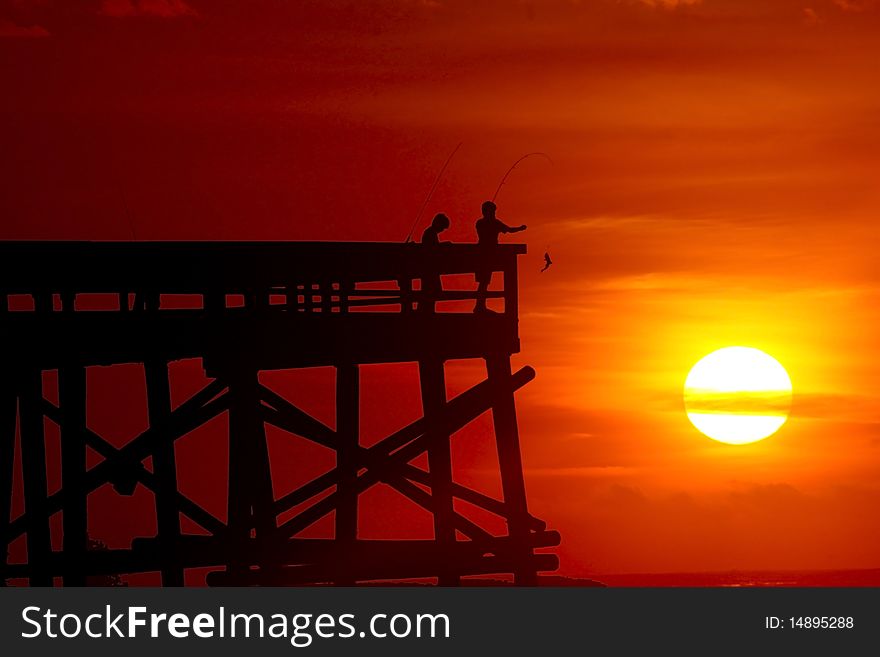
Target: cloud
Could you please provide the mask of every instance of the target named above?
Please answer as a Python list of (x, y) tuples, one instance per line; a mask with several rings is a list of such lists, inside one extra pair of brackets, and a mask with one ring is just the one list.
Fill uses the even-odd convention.
[(803, 8), (803, 17), (804, 23), (810, 26), (816, 25), (822, 22), (822, 19), (814, 9), (809, 7)]
[(50, 32), (40, 25), (21, 26), (5, 19), (0, 19), (0, 38), (42, 38), (50, 36)]
[(791, 405), (791, 393), (787, 391), (768, 391), (728, 392), (688, 388), (685, 392), (685, 402), (690, 412), (705, 413), (716, 413), (728, 415), (786, 415)]
[(638, 468), (619, 466), (572, 466), (568, 467), (551, 467), (525, 468), (525, 475), (532, 477), (563, 477), (613, 479), (613, 478), (631, 476), (638, 472)]
[(189, 16), (198, 16), (197, 12), (183, 0), (103, 0), (99, 13), (103, 15), (118, 18), (135, 18), (139, 17), (170, 18)]
[(877, 4), (877, 0), (833, 0), (834, 4), (844, 11), (860, 12), (875, 7)]
[(808, 392), (794, 394), (792, 405), (791, 416), (827, 420), (844, 420), (863, 423), (871, 426), (876, 425), (876, 410), (877, 398), (867, 395), (823, 393), (819, 392), (813, 393)]

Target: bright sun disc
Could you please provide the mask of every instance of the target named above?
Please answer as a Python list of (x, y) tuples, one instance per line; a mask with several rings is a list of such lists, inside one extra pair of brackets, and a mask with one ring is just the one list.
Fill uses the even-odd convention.
[(787, 372), (778, 361), (760, 350), (747, 347), (726, 347), (711, 353), (696, 363), (690, 371), (684, 385), (684, 402), (688, 417), (695, 427), (705, 435), (720, 442), (739, 445), (756, 442), (773, 434), (785, 423), (791, 406), (792, 384)]

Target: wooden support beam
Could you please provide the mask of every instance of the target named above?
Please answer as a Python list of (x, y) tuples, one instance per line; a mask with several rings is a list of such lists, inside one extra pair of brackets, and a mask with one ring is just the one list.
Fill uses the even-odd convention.
[(317, 443), (330, 449), (336, 449), (336, 432), (332, 429), (315, 418), (303, 411), (292, 403), (268, 388), (261, 385), (260, 390), (261, 399), (266, 405), (262, 410), (265, 421), (275, 425), (275, 420), (280, 420), (282, 424), (276, 424), (277, 427)]
[[(435, 540), (441, 545), (450, 546), (456, 542), (452, 488), (452, 469), (450, 435), (443, 420), (443, 412), (447, 404), (444, 365), (442, 360), (431, 359), (419, 362), (419, 371), (423, 410), (426, 426), (431, 495), (434, 504), (433, 515)], [(451, 570), (440, 574), (438, 583), (442, 586), (454, 586), (459, 584), (459, 577)]]
[[(344, 364), (336, 367), (336, 408), (337, 490), (339, 494), (339, 503), (336, 510), (335, 539), (343, 545), (353, 545), (357, 538), (358, 510), (358, 493), (357, 486), (359, 459), (360, 411), (360, 374), (358, 366), (354, 364)], [(352, 585), (354, 582), (344, 578), (335, 581), (340, 585)]]
[[(29, 581), (32, 586), (51, 586), (52, 579), (48, 569), (48, 563), (51, 553), (49, 514), (47, 499), (47, 490), (46, 455), (43, 416), (39, 405), (43, 397), (41, 371), (28, 369), (23, 373), (19, 405), (21, 436), (22, 464), (26, 521), (28, 562), (31, 574)], [(14, 522), (11, 527), (14, 535)]]
[(514, 396), (507, 382), (511, 376), (510, 360), (508, 354), (495, 354), (486, 358), (487, 372), (494, 391), (492, 411), (504, 501), (509, 510), (508, 523), (508, 532), (510, 537), (523, 543), (521, 565), (515, 570), (515, 580), (517, 584), (532, 586), (536, 584), (537, 573), (529, 558), (533, 552), (526, 542), (529, 531), (529, 520)]
[[(360, 540), (343, 548), (335, 539), (294, 538), (277, 544), (268, 544), (250, 538), (247, 549), (256, 561), (288, 565), (319, 564), (328, 569), (335, 563), (370, 561), (400, 563), (413, 558), (420, 560), (444, 560), (471, 559), (487, 555), (511, 559), (522, 546), (518, 543), (514, 544), (509, 537), (497, 537), (485, 544), (459, 540), (452, 548), (442, 547), (433, 539), (399, 540)], [(115, 549), (87, 552), (84, 570), (88, 575), (101, 575), (156, 571), (162, 567), (161, 541), (154, 536), (133, 539), (131, 549)], [(179, 561), (186, 568), (218, 567), (228, 563), (232, 544), (223, 537), (209, 536), (182, 535), (179, 545)], [(560, 534), (554, 531), (532, 533), (529, 537), (529, 545), (534, 548), (550, 547), (560, 545)], [(50, 573), (57, 576), (64, 575), (66, 557), (63, 552), (52, 552), (49, 564)], [(30, 567), (25, 562), (9, 565), (7, 577), (30, 577)]]
[[(487, 359), (489, 379), (472, 394), (446, 402), (444, 358), (482, 358), (494, 350), (505, 355), (518, 349), (516, 255), (525, 252), (525, 246), (451, 245), (441, 253), (399, 244), (182, 243), (178, 244), (16, 244), (4, 245), (0, 266), (4, 290), (32, 296), (36, 311), (1, 317), (15, 347), (12, 366), (26, 362), (34, 371), (15, 379), (15, 394), (0, 386), (0, 535), (4, 546), (27, 531), (29, 563), (4, 572), (25, 572), (33, 584), (49, 584), (59, 574), (67, 584), (85, 584), (85, 574), (160, 569), (164, 584), (183, 584), (183, 569), (221, 556), (228, 582), (280, 583), (273, 575), (284, 564), (295, 566), (288, 581), (353, 583), (362, 579), (415, 576), (414, 569), (452, 585), (469, 569), (501, 568), (526, 583), (538, 566), (533, 543), (543, 525), (527, 513), (513, 397), (518, 377)], [(150, 428), (119, 450), (87, 428), (85, 418), (85, 365), (145, 363)], [(419, 362), (425, 417), (368, 449), (359, 445), (358, 363)], [(178, 491), (174, 441), (230, 408), (229, 528)], [(107, 483), (128, 494), (141, 482), (155, 493), (158, 530), (152, 550), (87, 550), (87, 500), (90, 492)], [(358, 540), (358, 494), (377, 483), (386, 483), (434, 515), (435, 539), (422, 545), (366, 546)], [(505, 499), (498, 500), (453, 482), (450, 440), (452, 433), (491, 407), (495, 417)], [(288, 403), (273, 402), (258, 383), (258, 370), (340, 364), (337, 380), (337, 423), (333, 430)], [(337, 451), (336, 468), (275, 501), (264, 424), (268, 421)], [(472, 273), (481, 269), (504, 273), (504, 291), (485, 295), (504, 297), (505, 316), (464, 313), (413, 313), (417, 302), (427, 311), (428, 279)], [(178, 409), (171, 411), (167, 362), (186, 357), (202, 358), (208, 372), (220, 371), (233, 387), (215, 382)], [(48, 496), (44, 417), (54, 418), (61, 428), (62, 490)], [(510, 530), (503, 543), (454, 508), (456, 497), (506, 518)], [(10, 521), (16, 417), (23, 437), (22, 471), (25, 489), (25, 513)], [(287, 538), (334, 511), (337, 531), (331, 546)], [(180, 535), (180, 512), (213, 531), (210, 556)], [(74, 308), (77, 295), (119, 295), (119, 310), (84, 312)], [(59, 369), (59, 408), (43, 399), (40, 370)], [(50, 519), (63, 510), (63, 551), (51, 553)], [(159, 308), (175, 295), (200, 295), (202, 301), (183, 308)], [(276, 515), (300, 504), (310, 506), (278, 529)], [(474, 299), (473, 291), (437, 291), (443, 301)], [(107, 460), (86, 471), (86, 446), (96, 449)], [(242, 293), (246, 300), (244, 309), (225, 309), (226, 295)], [(272, 294), (288, 294), (287, 306), (272, 306)], [(417, 468), (411, 461), (427, 451), (428, 469)], [(303, 281), (301, 307), (297, 287), (283, 286), (284, 281)], [(130, 290), (139, 312), (127, 312)], [(474, 540), (456, 540), (458, 531)], [(153, 458), (152, 472), (142, 461)], [(399, 304), (401, 313), (385, 312)]]
[[(381, 481), (391, 486), (431, 513), (435, 506), (431, 495), (405, 478), (402, 474), (393, 472), (393, 466), (398, 465), (399, 458), (395, 455), (372, 467), (358, 476), (357, 491), (362, 492)], [(338, 490), (312, 505), (279, 527), (279, 536), (284, 537), (293, 536), (336, 509), (340, 502), (340, 492)], [(474, 523), (461, 515), (453, 512), (451, 515), (455, 528), (475, 541), (491, 539), (491, 535)]]
[(256, 565), (248, 549), (252, 528), (260, 540), (272, 540), (276, 528), (272, 482), (264, 424), (261, 411), (260, 387), (256, 371), (244, 369), (230, 374), (229, 391), (231, 402), (229, 413), (229, 468), (228, 513), (229, 540), (233, 542), (234, 552), (228, 565), (229, 573), (244, 573), (252, 565)]
[(257, 533), (257, 538), (261, 540), (270, 540), (277, 528), (276, 517), (274, 510), (274, 493), (265, 427), (260, 410), (261, 402), (259, 396), (257, 375), (255, 372), (246, 394), (249, 404), (247, 415), (247, 421), (251, 427), (251, 444), (252, 454), (250, 458), (253, 469), (253, 490), (251, 498), (253, 525)]
[[(257, 572), (249, 572), (236, 575), (220, 572), (210, 572), (206, 579), (209, 586), (293, 586), (331, 582), (338, 564), (309, 564), (284, 568), (271, 578)], [(385, 559), (366, 561), (347, 560), (345, 564), (352, 578), (358, 581), (399, 580), (434, 577), (444, 570), (449, 560), (448, 555), (438, 558), (421, 558), (417, 557), (396, 561)], [(498, 557), (477, 555), (456, 560), (456, 569), (463, 576), (511, 573), (521, 563), (521, 559), (506, 556)], [(554, 554), (530, 554), (525, 562), (532, 571), (551, 571), (558, 568), (558, 557)]]
[[(172, 412), (166, 423), (157, 427), (150, 427), (105, 461), (88, 470), (83, 482), (86, 491), (90, 492), (111, 481), (121, 474), (126, 474), (155, 449), (155, 441), (174, 441), (228, 409), (229, 400), (228, 395), (215, 398), (226, 385), (216, 381), (210, 384)], [(22, 534), (30, 526), (35, 516), (26, 506), (25, 513), (10, 523), (10, 541)], [(48, 516), (62, 509), (67, 500), (67, 492), (63, 489), (49, 496), (44, 512), (48, 523)], [(24, 416), (22, 412), (22, 402), (20, 398), (20, 423), (24, 431)], [(45, 456), (42, 463), (45, 467)]]
[(244, 405), (249, 402), (246, 395), (242, 395), (236, 383), (230, 382), (229, 437), (227, 518), (229, 532), (228, 537), (232, 549), (227, 569), (230, 574), (240, 575), (248, 570), (250, 565), (245, 557), (247, 542), (251, 535), (252, 523), (250, 489), (251, 464), (249, 457), (251, 451), (248, 447), (250, 425)]
[[(514, 542), (509, 537), (501, 536), (484, 543), (476, 543), (472, 541), (458, 541), (451, 546), (443, 545), (432, 539), (377, 540), (361, 539), (349, 544), (342, 543), (334, 538), (292, 538), (269, 545), (250, 539), (249, 550), (260, 560), (267, 560), (288, 565), (296, 564), (382, 558), (394, 561), (400, 561), (414, 554), (437, 557), (477, 556), (488, 554), (495, 556), (516, 554), (522, 544)], [(181, 538), (180, 547), (181, 560), (189, 567), (205, 567), (227, 563), (231, 544), (222, 537), (188, 535)], [(560, 544), (560, 534), (554, 531), (533, 532), (528, 538), (528, 545), (533, 548), (552, 547)], [(134, 538), (131, 550), (136, 553), (156, 555), (159, 543), (157, 538)]]
[[(269, 423), (335, 450), (335, 435), (333, 431), (264, 386), (261, 391), (265, 401), (274, 408), (263, 408), (264, 416)], [(387, 455), (406, 448), (406, 463), (428, 448), (422, 441), (417, 452), (414, 441), (421, 440), (426, 428), (425, 419), (421, 418), (388, 436), (369, 448), (361, 448), (361, 467), (376, 467)], [(485, 380), (447, 402), (443, 412), (445, 425), (444, 430), (450, 435), (491, 407), (492, 400), (489, 382)], [(279, 499), (274, 510), (279, 514), (306, 501), (335, 484), (337, 473), (331, 470)], [(530, 367), (523, 367), (510, 380), (512, 391), (519, 389), (534, 378), (536, 372)]]
[(0, 548), (2, 559), (0, 563), (0, 586), (5, 586), (7, 576), (9, 529), (11, 509), (17, 413), (17, 399), (10, 372), (3, 372), (0, 377)]
[[(403, 466), (428, 448), (428, 436), (418, 437), (425, 425), (422, 419), (395, 433), (368, 449), (361, 448), (361, 464), (369, 469), (358, 477), (358, 490), (363, 491), (381, 481), (387, 483), (429, 511), (434, 511), (433, 497), (407, 480), (402, 470)], [(444, 408), (444, 430), (449, 435), (490, 407), (499, 386), (509, 390), (511, 399), (514, 391), (535, 377), (533, 369), (525, 367), (512, 376), (508, 374), (506, 382), (496, 381), (491, 389), (489, 381), (483, 382), (449, 402)], [(312, 505), (282, 525), (279, 529), (282, 536), (292, 536), (334, 510), (340, 499), (338, 490)], [(298, 502), (292, 497), (297, 491), (283, 498), (287, 508), (307, 500), (325, 488), (334, 484), (338, 476), (334, 469), (300, 488), (300, 492), (307, 490), (310, 494)], [(452, 517), (456, 528), (477, 541), (490, 536), (478, 526), (457, 513), (453, 513)], [(283, 418), (279, 418), (272, 423), (285, 429)], [(276, 512), (282, 512), (280, 501), (276, 505)], [(415, 440), (410, 440), (411, 432), (416, 433)]]
[(504, 282), (504, 314), (518, 319), (518, 273), (516, 263), (516, 257), (513, 256), (503, 270)]
[[(498, 500), (492, 497), (453, 482), (451, 489), (453, 497), (457, 498), (504, 518), (509, 517), (509, 510), (502, 500)], [(431, 482), (430, 473), (411, 465), (404, 467), (403, 476), (411, 481), (425, 485), (430, 486)], [(530, 531), (543, 531), (546, 527), (546, 523), (530, 514), (528, 520)]]
[(73, 363), (59, 369), (59, 404), (63, 421), (61, 425), (61, 451), (62, 485), (67, 492), (67, 498), (63, 510), (63, 548), (66, 558), (63, 578), (65, 586), (86, 586), (85, 558), (88, 547), (88, 495), (83, 485), (86, 468), (86, 443), (83, 435), (86, 425), (86, 367)]
[[(157, 441), (152, 457), (156, 488), (154, 492), (156, 509), (158, 537), (160, 538), (161, 572), (163, 586), (184, 586), (184, 571), (177, 561), (176, 554), (180, 531), (179, 510), (177, 504), (177, 471), (175, 451), (175, 443), (171, 441)], [(167, 422), (171, 412), (171, 401), (169, 375), (167, 364), (163, 361), (145, 362), (145, 369), (148, 415), (150, 425), (160, 426)]]
[[(193, 501), (176, 491), (175, 496), (175, 502), (179, 511), (208, 531), (216, 535), (225, 534), (226, 525)], [(120, 461), (118, 469), (131, 471), (125, 473), (126, 478), (131, 476), (155, 493), (159, 486), (155, 475), (147, 470), (143, 463), (139, 462), (133, 463)], [(120, 450), (86, 427), (84, 433), (86, 445), (106, 459), (116, 459)], [(43, 400), (43, 411), (46, 416), (61, 427), (63, 432), (64, 422), (59, 408), (47, 400)]]

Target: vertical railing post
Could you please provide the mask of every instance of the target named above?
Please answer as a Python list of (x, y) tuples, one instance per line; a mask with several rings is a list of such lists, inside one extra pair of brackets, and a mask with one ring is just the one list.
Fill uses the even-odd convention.
[(303, 301), (304, 311), (308, 313), (314, 311), (314, 295), (313, 284), (309, 283), (305, 283), (303, 286)]
[(503, 281), (504, 289), (504, 313), (514, 320), (518, 319), (518, 272), (516, 255), (512, 254), (504, 259)]
[(286, 287), (286, 307), (291, 312), (298, 312), (301, 306), (299, 302), (299, 285), (295, 282), (290, 282)]
[(339, 292), (339, 312), (344, 314), (349, 312), (350, 305), (349, 303), (352, 292), (354, 288), (354, 285), (351, 279), (345, 278), (340, 280), (338, 294)]
[(401, 301), (401, 312), (406, 313), (413, 311), (413, 302), (412, 298), (413, 294), (413, 283), (411, 277), (405, 277), (407, 278), (398, 279), (398, 285), (400, 289)]
[(225, 308), (225, 294), (221, 291), (223, 290), (213, 289), (202, 293), (203, 305), (203, 310), (207, 313), (215, 314), (223, 312)]
[(321, 308), (321, 313), (328, 313), (332, 312), (332, 299), (333, 293), (332, 284), (329, 279), (323, 279), (320, 284)]
[(250, 565), (246, 557), (252, 524), (248, 477), (250, 469), (248, 442), (249, 427), (252, 423), (245, 417), (248, 411), (245, 405), (250, 401), (240, 391), (241, 383), (238, 379), (238, 373), (230, 373), (229, 390), (230, 401), (229, 414), (228, 493), (227, 523), (229, 530), (230, 551), (231, 556), (227, 565), (227, 571), (233, 581), (246, 573)]
[(50, 313), (53, 311), (52, 294), (47, 292), (41, 292), (33, 294), (35, 312), (40, 313)]

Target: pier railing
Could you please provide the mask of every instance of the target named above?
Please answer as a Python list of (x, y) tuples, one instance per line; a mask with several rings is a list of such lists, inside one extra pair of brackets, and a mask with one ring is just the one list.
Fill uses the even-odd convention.
[(517, 255), (525, 253), (525, 245), (504, 245), (488, 248), (473, 244), (448, 244), (432, 247), (415, 244), (381, 243), (301, 242), (0, 242), (0, 301), (0, 310), (57, 312), (86, 309), (131, 311), (138, 310), (186, 309), (218, 312), (235, 308), (266, 309), (301, 313), (406, 312), (430, 306), (438, 312), (471, 312), (477, 293), (473, 276), (480, 272), (493, 271), (502, 287), (487, 292), (485, 297), (503, 299), (503, 314), (517, 315)]

